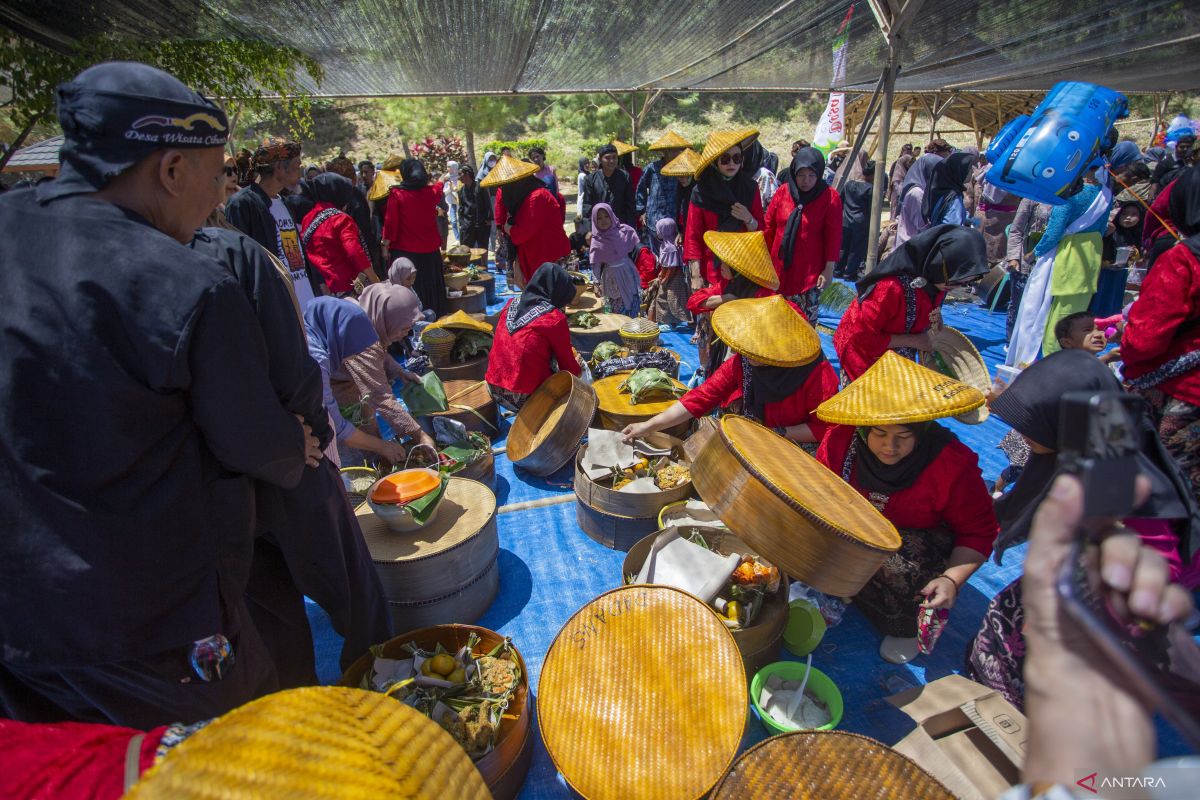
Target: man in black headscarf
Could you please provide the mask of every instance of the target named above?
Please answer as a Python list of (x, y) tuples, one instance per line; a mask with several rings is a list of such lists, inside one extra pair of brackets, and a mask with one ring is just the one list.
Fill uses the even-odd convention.
[(57, 90), (59, 120), (65, 133), (59, 178), (43, 186), (0, 198), (0, 294), (8, 299), (0, 326), (0, 470), (5, 488), (0, 494), (0, 560), (4, 590), (0, 597), (0, 716), (31, 721), (86, 720), (141, 728), (211, 718), (276, 688), (276, 675), (243, 601), (253, 539), (254, 499), (251, 477), (290, 487), (321, 454), (307, 427), (281, 406), (270, 382), (262, 332), (241, 287), (216, 261), (184, 246), (219, 200), (228, 123), (223, 112), (168, 74), (142, 64), (114, 62), (91, 67)]
[(581, 215), (586, 222), (585, 227), (590, 227), (591, 211), (593, 206), (600, 203), (608, 203), (621, 222), (636, 228), (637, 216), (633, 185), (628, 174), (619, 167), (616, 147), (610, 143), (599, 148), (598, 157), (600, 169), (593, 171), (584, 182), (584, 196), (581, 208)]

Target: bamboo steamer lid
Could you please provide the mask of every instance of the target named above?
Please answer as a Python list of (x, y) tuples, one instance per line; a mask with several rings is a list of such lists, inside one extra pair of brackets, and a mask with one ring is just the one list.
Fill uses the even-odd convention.
[(692, 478), (698, 494), (732, 531), (787, 574), (828, 594), (846, 597), (857, 593), (901, 542), (897, 529), (856, 490), (788, 439), (745, 417), (725, 415), (692, 463)]
[(269, 797), (340, 798), (423, 798), (428, 797), (491, 798), (486, 783), (464, 750), (440, 726), (421, 713), (383, 694), (345, 687), (307, 687), (269, 695), (227, 713), (181, 743), (141, 778), (126, 797), (138, 800), (253, 800)]
[(728, 629), (710, 608), (686, 592), (666, 586), (633, 585), (607, 592), (583, 607), (561, 629), (547, 653), (540, 673), (538, 721), (550, 757), (572, 788), (591, 800), (662, 800), (666, 798), (697, 798), (705, 795), (732, 762), (740, 743), (747, 716), (746, 678), (739, 651)]
[(797, 731), (771, 737), (750, 748), (740, 757), (714, 790), (711, 800), (795, 800), (800, 797), (818, 800), (889, 800), (900, 797), (916, 800), (954, 800), (954, 795), (936, 779), (906, 756), (871, 738), (841, 731)]
[[(658, 394), (641, 403), (631, 403), (631, 393), (618, 390), (622, 383), (629, 378), (631, 373), (619, 373), (593, 382), (593, 387), (596, 393), (599, 410), (603, 413), (617, 415), (621, 417), (651, 417), (670, 407), (679, 398)], [(681, 393), (686, 390), (686, 386), (673, 378), (672, 383)]]

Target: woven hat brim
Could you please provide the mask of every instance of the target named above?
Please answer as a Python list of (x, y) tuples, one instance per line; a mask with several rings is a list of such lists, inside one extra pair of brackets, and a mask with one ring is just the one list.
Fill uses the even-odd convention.
[(759, 130), (752, 128), (731, 131), (721, 131), (711, 134), (697, 163), (694, 175), (699, 178), (701, 172), (715, 162), (727, 150), (736, 145), (741, 145), (743, 149), (758, 138)]
[(669, 131), (657, 140), (646, 149), (653, 151), (690, 148), (692, 144), (673, 131)]
[(895, 425), (924, 422), (961, 415), (975, 410), (985, 403), (984, 395), (973, 387), (907, 360), (892, 351), (887, 351), (875, 364), (841, 391), (817, 407), (816, 412), (819, 419), (829, 423), (860, 426)]
[(624, 155), (636, 152), (638, 148), (622, 141), (618, 140), (614, 140), (610, 143), (616, 148), (618, 157), (623, 157)]
[[(976, 388), (986, 395), (991, 386), (991, 377), (983, 358), (971, 341), (957, 329), (947, 326), (931, 334), (935, 349), (960, 381)], [(984, 422), (991, 415), (986, 404), (974, 410), (955, 417), (961, 422), (972, 425)]]
[(539, 168), (534, 164), (517, 160), (505, 155), (479, 184), (484, 188), (490, 188), (504, 185), (535, 174)]
[(692, 176), (696, 171), (695, 165), (699, 158), (699, 154), (694, 150), (689, 147), (682, 153), (666, 165), (661, 170), (662, 175), (670, 177), (679, 177)]
[(426, 330), (435, 329), (460, 329), (477, 331), (482, 333), (493, 334), (494, 330), (492, 326), (485, 322), (473, 318), (460, 309), (452, 314), (427, 326)]
[(720, 305), (712, 314), (711, 322), (714, 332), (731, 348), (743, 356), (763, 365), (775, 367), (797, 367), (811, 363), (822, 352), (819, 336), (809, 323), (792, 308), (786, 299), (776, 296), (769, 298), (735, 300)]
[(760, 286), (774, 290), (778, 290), (780, 284), (778, 275), (765, 242), (765, 238), (761, 232), (741, 233), (727, 233), (715, 231), (706, 231), (703, 238), (704, 242), (715, 255), (732, 269), (742, 274)]

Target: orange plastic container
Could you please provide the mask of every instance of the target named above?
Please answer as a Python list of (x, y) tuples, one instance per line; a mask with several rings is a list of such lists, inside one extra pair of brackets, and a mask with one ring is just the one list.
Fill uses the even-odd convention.
[(379, 482), (370, 497), (376, 503), (399, 504), (409, 503), (437, 489), (440, 485), (440, 479), (437, 473), (425, 468), (414, 468), (400, 471), (387, 476)]

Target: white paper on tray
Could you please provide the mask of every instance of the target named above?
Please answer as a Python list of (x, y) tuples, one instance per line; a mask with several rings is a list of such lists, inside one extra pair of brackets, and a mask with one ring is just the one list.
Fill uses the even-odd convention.
[(624, 493), (638, 493), (643, 494), (656, 493), (661, 491), (656, 484), (654, 477), (641, 477), (633, 480), (617, 491)]
[(670, 446), (664, 447), (656, 447), (641, 439), (635, 439), (633, 445), (634, 450), (639, 454), (646, 456), (647, 458), (668, 457), (672, 456), (672, 449)]
[(634, 466), (638, 459), (632, 446), (621, 442), (621, 432), (598, 429), (588, 429), (588, 443), (581, 460), (581, 465), (589, 479), (595, 480), (610, 473), (613, 465), (623, 469)]
[(679, 529), (673, 526), (663, 531), (655, 540), (637, 578), (637, 582), (668, 585), (684, 589), (709, 604), (717, 596), (741, 561), (740, 555), (734, 554), (723, 556), (680, 537)]

